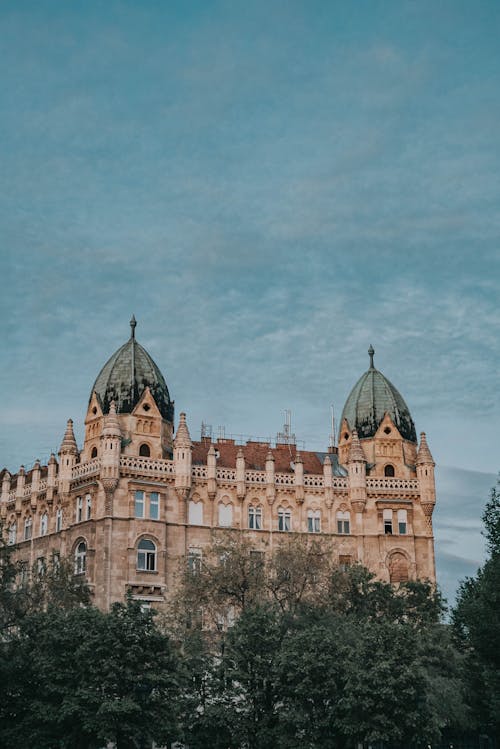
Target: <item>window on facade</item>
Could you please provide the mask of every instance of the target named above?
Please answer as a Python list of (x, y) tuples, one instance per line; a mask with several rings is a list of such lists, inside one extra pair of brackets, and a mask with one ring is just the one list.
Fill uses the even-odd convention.
[(83, 518), (83, 496), (82, 498), (81, 496), (76, 498), (76, 522), (81, 522)]
[(278, 530), (280, 531), (287, 532), (291, 531), (291, 510), (284, 508), (278, 508)]
[(389, 563), (390, 581), (392, 583), (398, 583), (408, 581), (409, 577), (408, 570), (408, 563), (406, 558), (401, 552), (392, 553)]
[(395, 470), (393, 465), (389, 464), (385, 466), (384, 471), (384, 475), (387, 477), (394, 477), (395, 475)]
[(24, 525), (24, 540), (28, 540), (31, 539), (32, 535), (32, 518), (28, 516), (25, 520)]
[(151, 492), (149, 495), (149, 516), (151, 519), (158, 520), (159, 518), (159, 492)]
[(150, 457), (150, 449), (149, 445), (145, 444), (141, 444), (139, 450), (139, 455), (145, 457)]
[(338, 511), (336, 516), (337, 520), (337, 533), (342, 534), (350, 534), (350, 513), (347, 511)]
[(201, 571), (202, 559), (202, 553), (201, 549), (197, 548), (190, 548), (188, 552), (187, 560), (188, 566), (189, 571), (193, 574), (197, 574)]
[(264, 562), (264, 552), (256, 550), (250, 550), (250, 562), (252, 570), (262, 569)]
[(344, 572), (346, 572), (349, 566), (351, 565), (352, 561), (352, 557), (349, 555), (339, 555), (339, 568)]
[(17, 539), (17, 522), (15, 521), (10, 524), (10, 525), (8, 529), (8, 544), (11, 545), (15, 544)]
[(63, 516), (62, 512), (62, 508), (58, 508), (56, 512), (56, 532), (57, 532), (61, 531), (62, 527), (62, 520)]
[(92, 504), (92, 499), (90, 494), (87, 494), (85, 500), (85, 517), (87, 521), (91, 518)]
[(135, 492), (135, 518), (143, 518), (145, 514), (145, 492), (139, 490)]
[(93, 447), (91, 453), (91, 459), (97, 458), (98, 452), (96, 447)]
[(43, 513), (40, 518), (40, 535), (43, 536), (47, 534), (48, 528), (48, 517), (47, 513)]
[(262, 508), (259, 506), (254, 506), (250, 505), (248, 509), (248, 525), (249, 529), (258, 530), (262, 530)]
[(156, 571), (156, 546), (153, 541), (147, 539), (143, 539), (138, 543), (137, 562), (137, 569), (143, 571)]
[(397, 510), (398, 526), (398, 533), (401, 535), (407, 535), (407, 511), (403, 509)]
[(393, 518), (392, 520), (393, 515), (392, 510), (388, 509), (383, 509), (383, 517), (384, 533), (390, 536), (393, 532)]
[(60, 568), (60, 553), (58, 552), (53, 552), (52, 559), (52, 563), (54, 572), (58, 572)]
[(21, 561), (20, 566), (20, 571), (19, 575), (20, 581), (20, 585), (23, 586), (27, 585), (27, 584), (29, 580), (29, 571), (28, 562), (24, 561)]
[(219, 504), (219, 520), (218, 525), (224, 527), (232, 527), (232, 505)]
[(82, 541), (77, 544), (75, 551), (74, 560), (75, 564), (74, 565), (75, 575), (84, 574), (86, 570), (86, 563), (87, 547), (85, 542)]
[(321, 527), (321, 514), (319, 510), (309, 510), (307, 518), (308, 524), (308, 533), (320, 533)]
[(38, 557), (37, 560), (37, 574), (40, 578), (41, 577), (45, 576), (46, 572), (46, 561), (44, 557)]
[(203, 525), (203, 503), (200, 501), (196, 502), (192, 500), (189, 501), (188, 516), (188, 520), (190, 524), (195, 525)]

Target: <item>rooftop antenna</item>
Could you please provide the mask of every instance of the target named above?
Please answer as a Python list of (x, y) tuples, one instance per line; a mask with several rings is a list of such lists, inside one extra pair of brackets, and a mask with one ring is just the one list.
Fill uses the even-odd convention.
[(331, 425), (331, 430), (329, 438), (329, 447), (334, 449), (336, 445), (335, 428), (335, 422), (334, 405), (332, 404), (330, 405)]
[(221, 425), (219, 425), (218, 428), (218, 439), (225, 439), (225, 426)]
[(201, 440), (208, 439), (212, 440), (212, 425), (210, 425), (202, 421), (201, 426)]
[(296, 435), (291, 432), (291, 410), (286, 408), (285, 412), (285, 422), (283, 427), (283, 431), (278, 433), (276, 436), (276, 444), (296, 444)]

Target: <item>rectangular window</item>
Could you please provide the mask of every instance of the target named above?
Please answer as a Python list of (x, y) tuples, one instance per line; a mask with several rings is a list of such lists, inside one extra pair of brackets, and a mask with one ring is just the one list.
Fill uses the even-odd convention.
[(262, 569), (264, 562), (264, 552), (256, 550), (250, 550), (250, 562), (252, 570)]
[(8, 544), (13, 546), (16, 542), (17, 532), (17, 525), (14, 521), (9, 527), (8, 532)]
[(144, 518), (145, 500), (145, 493), (142, 491), (135, 491), (135, 518)]
[(189, 523), (192, 525), (203, 525), (203, 503), (200, 501), (196, 502), (190, 499), (189, 504)]
[(307, 521), (308, 519), (308, 533), (320, 533), (320, 511), (309, 511)]
[(348, 511), (343, 512), (339, 511), (337, 514), (337, 534), (350, 535), (350, 515)]
[(87, 493), (86, 498), (86, 520), (88, 520), (91, 518), (92, 502), (91, 495)]
[(39, 557), (37, 560), (37, 573), (39, 577), (43, 577), (45, 575), (46, 571), (46, 562), (44, 557)]
[(291, 510), (286, 510), (280, 509), (278, 512), (278, 531), (289, 532), (291, 529)]
[(248, 525), (249, 529), (258, 530), (262, 530), (262, 509), (260, 506), (256, 507), (250, 506), (248, 512)]
[(400, 535), (407, 535), (407, 511), (403, 509), (397, 511), (398, 521), (398, 531)]
[(77, 497), (76, 504), (76, 522), (81, 522), (83, 518), (83, 497), (79, 496), (81, 497)]
[(202, 553), (201, 549), (197, 548), (190, 548), (189, 550), (187, 559), (189, 571), (193, 574), (197, 574), (201, 571), (202, 559)]
[(388, 535), (392, 535), (393, 529), (392, 510), (388, 509), (384, 509), (383, 514), (384, 534)]
[(224, 527), (232, 527), (232, 505), (219, 504), (219, 526)]
[(58, 572), (60, 568), (60, 556), (59, 552), (53, 552), (52, 559), (53, 572)]
[(31, 539), (32, 535), (32, 519), (28, 517), (25, 521), (24, 528), (24, 540), (28, 540)]
[(20, 565), (20, 585), (23, 586), (27, 585), (29, 578), (29, 569), (28, 564), (26, 561), (22, 561)]
[(149, 497), (150, 501), (150, 518), (155, 520), (159, 520), (159, 493), (155, 492), (151, 492)]
[(62, 509), (58, 507), (56, 514), (56, 532), (60, 532), (62, 528)]
[(351, 556), (349, 555), (339, 555), (339, 567), (343, 572), (347, 571), (347, 569), (351, 564)]

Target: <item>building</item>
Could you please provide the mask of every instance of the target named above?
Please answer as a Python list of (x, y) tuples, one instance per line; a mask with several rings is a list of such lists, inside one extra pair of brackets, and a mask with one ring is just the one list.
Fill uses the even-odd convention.
[(42, 571), (53, 553), (74, 558), (75, 573), (87, 576), (96, 604), (105, 609), (130, 590), (134, 597), (159, 607), (170, 593), (181, 558), (196, 566), (217, 528), (244, 530), (260, 550), (269, 549), (287, 534), (318, 534), (330, 537), (340, 565), (360, 561), (383, 580), (397, 582), (409, 579), (435, 579), (432, 516), (435, 500), (434, 463), (423, 432), (418, 446), (415, 427), (404, 398), (374, 365), (374, 350), (369, 347), (370, 365), (351, 391), (342, 414), (337, 446), (321, 452), (301, 451), (287, 430), (275, 443), (251, 441), (239, 445), (232, 439), (204, 437), (193, 442), (183, 412), (174, 435), (174, 405), (161, 371), (135, 337), (136, 321), (132, 318), (130, 339), (105, 363), (92, 388), (85, 419), (85, 438), (81, 451), (76, 444), (72, 420), (68, 420), (57, 460), (53, 453), (45, 467), (38, 460), (27, 473), (23, 467), (13, 476), (5, 468), (1, 474), (1, 514), (9, 543), (13, 545), (27, 572), (34, 567)]

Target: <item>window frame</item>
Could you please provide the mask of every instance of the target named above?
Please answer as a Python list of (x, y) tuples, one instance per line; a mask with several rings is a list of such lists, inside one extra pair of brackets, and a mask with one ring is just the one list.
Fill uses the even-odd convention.
[[(150, 493), (148, 498), (149, 502), (149, 518), (153, 520), (160, 520), (160, 493), (155, 491)], [(155, 516), (153, 516), (153, 508), (155, 508)], [(153, 496), (155, 496), (157, 500), (153, 501)]]
[(397, 509), (397, 519), (398, 535), (408, 535), (408, 514), (406, 509)]
[(383, 510), (383, 529), (384, 535), (394, 535), (393, 516), (393, 510), (387, 508)]
[(351, 535), (351, 531), (350, 524), (351, 520), (349, 511), (343, 511), (339, 510), (336, 514), (337, 534), (342, 535)]
[(8, 528), (7, 545), (11, 546), (16, 544), (17, 538), (17, 521), (15, 520), (13, 521), (12, 521)]
[(193, 575), (199, 574), (201, 572), (202, 564), (202, 557), (203, 559), (202, 549), (198, 547), (190, 547), (188, 550), (187, 559), (187, 563), (188, 571)]
[(25, 519), (24, 524), (23, 539), (24, 541), (33, 539), (32, 538), (33, 521), (32, 516), (27, 516)]
[(203, 504), (202, 500), (196, 501), (190, 498), (188, 508), (188, 521), (189, 525), (203, 525), (203, 518), (204, 514), (203, 509)]
[(321, 533), (321, 511), (317, 510), (309, 509), (307, 515), (307, 519), (308, 533), (316, 534)]
[[(137, 519), (145, 519), (146, 499), (146, 492), (142, 490), (135, 490), (134, 495), (134, 517)], [(138, 507), (142, 505), (142, 514), (138, 514)], [(139, 495), (143, 495), (140, 498)]]
[(85, 540), (81, 539), (75, 546), (74, 557), (74, 575), (82, 575), (86, 573), (87, 565), (87, 544)]
[(92, 516), (92, 497), (90, 493), (89, 493), (85, 495), (85, 520), (90, 520)]
[[(233, 527), (233, 507), (232, 503), (224, 504), (223, 502), (219, 502), (218, 509), (218, 526), (220, 527), (229, 528)], [(229, 522), (222, 522), (222, 515), (227, 512), (228, 516)]]
[(278, 510), (278, 532), (291, 532), (292, 528), (292, 514), (290, 508), (280, 507)]
[(263, 514), (261, 505), (255, 505), (251, 504), (248, 508), (248, 528), (251, 530), (262, 530), (262, 518)]
[[(141, 572), (153, 573), (157, 572), (157, 545), (151, 538), (141, 538), (138, 542), (137, 546), (136, 563), (136, 571)], [(145, 546), (149, 543), (153, 548)], [(141, 559), (143, 559), (143, 566), (141, 566)]]
[(76, 499), (76, 506), (75, 519), (76, 523), (81, 523), (83, 520), (83, 496), (77, 496)]
[(60, 532), (62, 529), (63, 514), (62, 509), (61, 507), (58, 507), (56, 511), (56, 532)]

